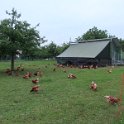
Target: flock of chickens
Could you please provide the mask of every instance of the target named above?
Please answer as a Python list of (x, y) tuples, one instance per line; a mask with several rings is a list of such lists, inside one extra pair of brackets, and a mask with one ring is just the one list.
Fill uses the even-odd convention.
[[(39, 77), (43, 75), (42, 74), (41, 71), (36, 71), (36, 72), (32, 74), (31, 72), (28, 72), (24, 75), (23, 76), (24, 79), (28, 79), (32, 77), (33, 77), (37, 78), (32, 80), (33, 86), (30, 91), (31, 92), (33, 92), (38, 93), (39, 89), (39, 84), (38, 86), (39, 81)], [(113, 106), (115, 104), (119, 104), (120, 100), (121, 99), (111, 96), (104, 96), (104, 97), (108, 103), (112, 104)], [(96, 83), (93, 81), (92, 81), (89, 87), (90, 87), (91, 90), (96, 91), (97, 91), (97, 87), (98, 88)], [(70, 73), (67, 77), (71, 79), (76, 79), (77, 78), (74, 74)], [(19, 70), (24, 71), (24, 67), (22, 66), (18, 66), (16, 70), (18, 73)], [(8, 69), (4, 72), (7, 73), (9, 75), (11, 75), (11, 71), (12, 70)], [(106, 70), (108, 71), (108, 73), (112, 73), (112, 69)], [(53, 71), (56, 71), (56, 68), (54, 68)], [(66, 70), (64, 70), (62, 71), (66, 73)], [(60, 65), (59, 65), (59, 67), (64, 67)]]
[[(30, 92), (36, 92), (36, 94), (39, 90), (39, 84), (38, 86), (39, 81), (39, 78), (35, 78), (37, 79), (33, 79), (32, 82), (34, 85), (31, 89)], [(23, 77), (25, 79), (27, 79), (34, 76), (41, 76), (41, 72), (39, 71), (35, 72), (33, 75), (31, 72), (27, 72)]]
[[(118, 98), (111, 96), (104, 96), (104, 97), (108, 103), (113, 104), (111, 105), (119, 104), (120, 100), (120, 98)], [(96, 91), (97, 91), (97, 84), (93, 81), (92, 81), (89, 87), (90, 87), (91, 90)], [(69, 73), (68, 78), (73, 79), (77, 78), (76, 77), (74, 74), (70, 74)], [(110, 69), (109, 68), (108, 73), (112, 73), (112, 69)]]

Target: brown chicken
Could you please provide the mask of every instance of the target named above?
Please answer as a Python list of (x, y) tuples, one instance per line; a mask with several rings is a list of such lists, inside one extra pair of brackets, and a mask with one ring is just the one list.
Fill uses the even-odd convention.
[(92, 80), (90, 87), (93, 91), (96, 91), (97, 89), (97, 84), (93, 81)]
[(103, 96), (105, 97), (107, 102), (114, 105), (114, 104), (118, 104), (120, 100), (121, 99), (111, 96)]
[(35, 87), (34, 85), (30, 91), (31, 92), (38, 92), (39, 90), (39, 85), (36, 85)]
[(73, 74), (69, 74), (68, 77), (68, 78), (75, 79), (77, 77)]
[(36, 84), (39, 83), (39, 78), (38, 78), (34, 80), (32, 80), (32, 83)]

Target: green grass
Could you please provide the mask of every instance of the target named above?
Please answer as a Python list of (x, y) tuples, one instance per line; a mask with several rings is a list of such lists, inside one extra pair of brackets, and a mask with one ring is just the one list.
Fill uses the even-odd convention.
[[(124, 72), (124, 67), (115, 67), (110, 75), (107, 72), (107, 68), (89, 69), (67, 68), (66, 67), (67, 73), (64, 73), (62, 68), (57, 68), (55, 72), (53, 72), (55, 61), (18, 61), (15, 63), (17, 67), (19, 64), (23, 64), (25, 69), (24, 72), (20, 72), (18, 76), (9, 76), (4, 73), (7, 67), (8, 69), (11, 63), (7, 62), (0, 62), (0, 124), (59, 124), (124, 124), (124, 91), (123, 91), (120, 115), (118, 113), (119, 105), (110, 105), (105, 101), (104, 96), (107, 95), (120, 96), (120, 92), (123, 87), (124, 90), (124, 85), (122, 85), (122, 81), (121, 76)], [(40, 84), (40, 91), (37, 93), (30, 93), (30, 90), (33, 84), (32, 84), (31, 80), (35, 78), (35, 77), (28, 79), (23, 79), (22, 77), (27, 71), (36, 72), (39, 68), (43, 71), (43, 75), (40, 79), (39, 86)], [(91, 81), (95, 81), (98, 86), (98, 91), (94, 92), (89, 89), (89, 84), (90, 86)], [(68, 79), (67, 76), (70, 73), (74, 73), (77, 77), (77, 79)], [(44, 66), (47, 65), (47, 68)]]

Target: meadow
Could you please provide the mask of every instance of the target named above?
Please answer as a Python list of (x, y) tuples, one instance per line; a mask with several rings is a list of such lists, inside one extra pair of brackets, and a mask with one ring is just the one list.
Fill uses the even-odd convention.
[[(40, 61), (16, 61), (15, 66), (21, 65), (20, 64), (24, 66), (24, 71), (19, 71), (18, 76), (14, 75), (9, 77), (5, 72), (6, 68), (10, 68), (10, 62), (0, 62), (0, 124), (60, 124), (124, 124), (124, 82), (122, 76), (124, 72), (124, 67), (122, 66), (114, 67), (111, 74), (107, 72), (109, 67), (100, 68), (96, 69), (86, 69), (72, 68), (66, 67), (64, 68), (55, 66), (56, 62), (51, 60), (49, 61), (42, 60)], [(120, 97), (121, 101), (120, 105), (111, 105), (107, 103), (104, 97), (106, 95), (110, 95)], [(30, 92), (33, 85), (32, 80), (39, 77), (39, 82), (40, 88), (38, 93), (34, 93)], [(23, 75), (27, 72), (31, 72), (33, 73), (37, 71), (38, 70), (42, 71), (42, 76), (33, 76), (28, 79), (22, 79)], [(95, 81), (98, 86), (98, 91), (92, 91), (89, 87), (91, 81)], [(71, 79), (67, 78), (69, 73), (74, 73), (77, 77), (76, 79)], [(66, 68), (66, 73), (62, 71)], [(53, 71), (54, 67), (57, 70)]]

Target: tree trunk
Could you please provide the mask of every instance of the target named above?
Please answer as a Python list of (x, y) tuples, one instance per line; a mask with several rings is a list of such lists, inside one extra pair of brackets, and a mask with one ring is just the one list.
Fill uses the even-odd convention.
[(11, 57), (11, 66), (12, 76), (14, 73), (14, 54), (12, 54)]

